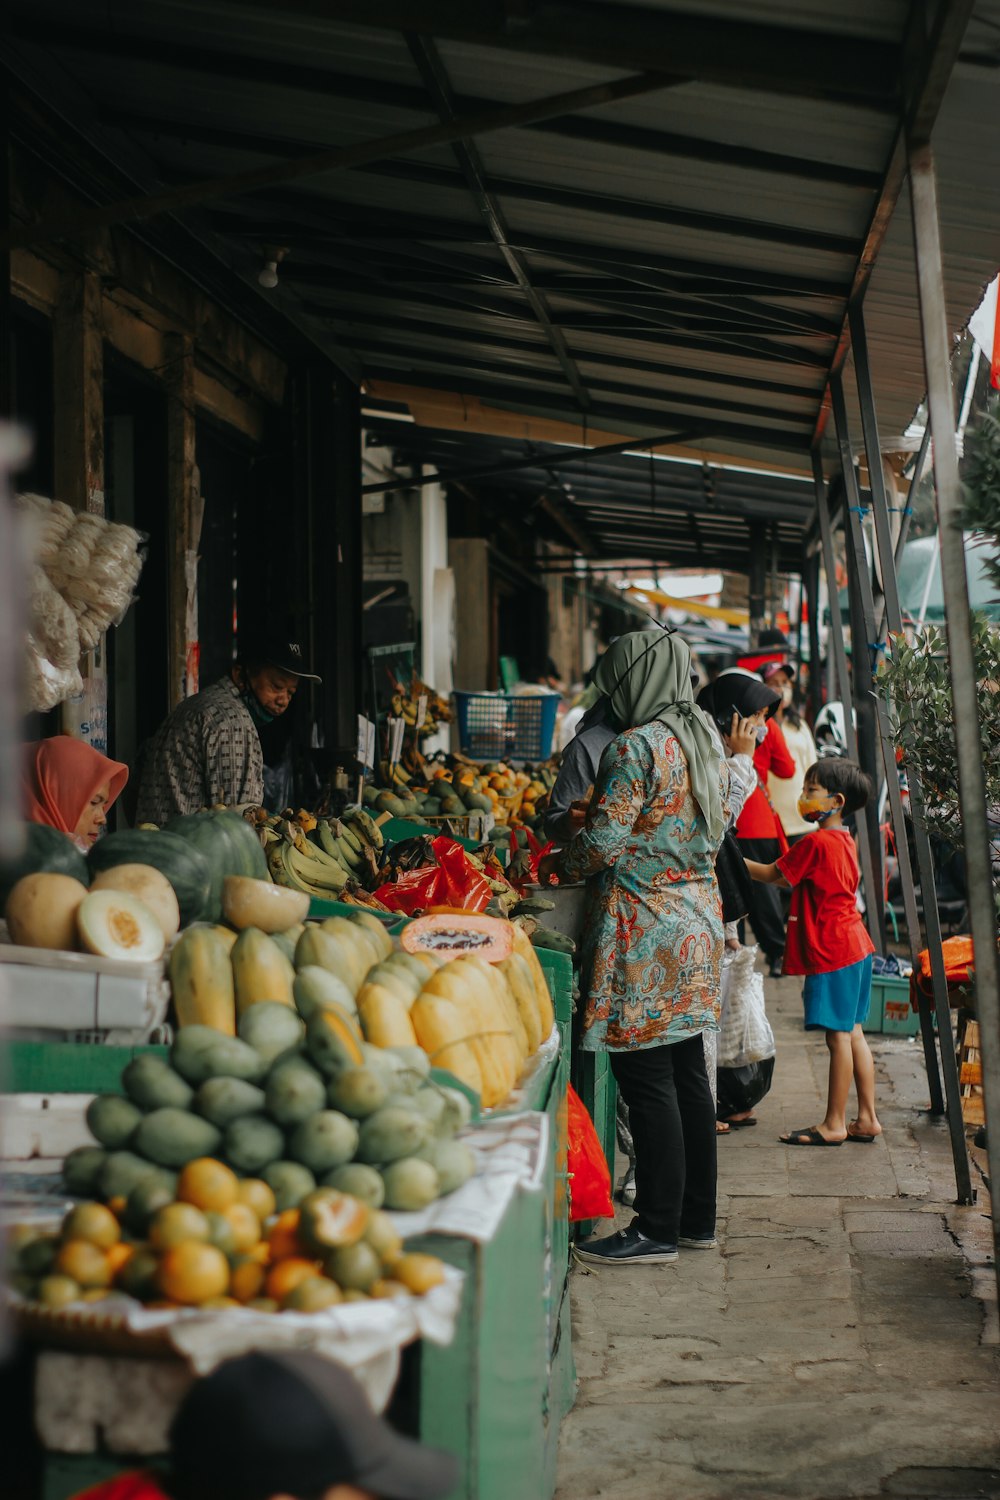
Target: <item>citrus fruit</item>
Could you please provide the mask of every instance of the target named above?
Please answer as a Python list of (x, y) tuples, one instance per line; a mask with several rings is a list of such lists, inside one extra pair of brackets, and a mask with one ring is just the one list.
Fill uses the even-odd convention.
[(325, 1258), (324, 1267), (328, 1275), (344, 1289), (354, 1289), (366, 1292), (382, 1275), (382, 1264), (374, 1249), (363, 1239), (356, 1243), (331, 1250)]
[(28, 1276), (37, 1277), (45, 1276), (52, 1271), (59, 1248), (59, 1240), (53, 1235), (36, 1236), (22, 1247), (18, 1255), (18, 1269)]
[(77, 1282), (65, 1274), (52, 1274), (42, 1278), (37, 1288), (37, 1300), (48, 1307), (62, 1307), (80, 1299), (81, 1289)]
[(261, 1179), (248, 1178), (238, 1182), (238, 1202), (252, 1208), (261, 1224), (276, 1212), (275, 1196), (269, 1185)]
[(171, 1246), (161, 1258), (156, 1278), (159, 1289), (166, 1298), (185, 1305), (198, 1305), (227, 1293), (230, 1278), (229, 1265), (223, 1253), (212, 1245), (191, 1240)]
[(239, 1182), (234, 1172), (222, 1162), (210, 1157), (202, 1157), (187, 1163), (181, 1171), (178, 1181), (176, 1196), (178, 1201), (189, 1203), (204, 1211), (221, 1212), (238, 1200)]
[(241, 1256), (236, 1259), (231, 1272), (231, 1292), (238, 1302), (246, 1304), (258, 1298), (264, 1287), (267, 1275), (266, 1268), (250, 1256)]
[(159, 1209), (152, 1219), (149, 1230), (149, 1240), (154, 1248), (162, 1251), (187, 1241), (207, 1241), (210, 1236), (209, 1223), (204, 1213), (192, 1204), (176, 1202)]
[(372, 1299), (383, 1300), (398, 1297), (407, 1297), (411, 1295), (409, 1289), (400, 1281), (390, 1278), (383, 1278), (374, 1283), (370, 1290), (369, 1295)]
[(78, 1205), (69, 1212), (62, 1225), (62, 1236), (64, 1240), (84, 1240), (106, 1250), (121, 1239), (121, 1230), (117, 1219), (110, 1209), (97, 1202), (86, 1202)]
[(116, 1285), (128, 1295), (142, 1301), (149, 1299), (154, 1293), (156, 1289), (155, 1281), (159, 1263), (156, 1255), (149, 1247), (140, 1245), (136, 1247), (128, 1260), (116, 1273)]
[(298, 1237), (299, 1213), (297, 1209), (289, 1209), (279, 1214), (267, 1237), (272, 1261), (277, 1261), (292, 1257), (302, 1257), (303, 1248)]
[(314, 1275), (305, 1278), (294, 1286), (282, 1300), (282, 1311), (316, 1312), (342, 1302), (341, 1290), (332, 1280), (320, 1275)]
[(394, 1263), (392, 1269), (394, 1279), (399, 1281), (412, 1292), (418, 1295), (423, 1295), (444, 1280), (444, 1265), (438, 1258), (424, 1254), (412, 1252), (401, 1255)]
[(55, 1261), (55, 1270), (61, 1274), (70, 1277), (84, 1289), (110, 1286), (112, 1273), (105, 1251), (86, 1240), (67, 1240), (61, 1247)]
[(289, 1257), (273, 1266), (268, 1273), (265, 1284), (266, 1294), (281, 1305), (290, 1291), (304, 1279), (316, 1276), (319, 1270), (317, 1262), (300, 1257)]
[(233, 1227), (224, 1214), (216, 1212), (208, 1212), (205, 1216), (209, 1226), (209, 1243), (220, 1249), (228, 1258), (237, 1252), (236, 1237)]
[(230, 1226), (234, 1240), (234, 1252), (247, 1252), (260, 1242), (261, 1234), (261, 1223), (252, 1208), (242, 1203), (235, 1203), (222, 1212), (221, 1216)]
[(376, 1210), (371, 1213), (364, 1235), (365, 1240), (369, 1243), (379, 1256), (384, 1266), (391, 1267), (403, 1252), (403, 1242), (390, 1216), (381, 1210)]
[(275, 1313), (279, 1312), (279, 1305), (275, 1299), (264, 1296), (253, 1299), (246, 1305), (256, 1311), (266, 1313)]
[(135, 1252), (135, 1245), (118, 1242), (108, 1248), (106, 1255), (113, 1279), (117, 1280), (124, 1267), (128, 1264)]

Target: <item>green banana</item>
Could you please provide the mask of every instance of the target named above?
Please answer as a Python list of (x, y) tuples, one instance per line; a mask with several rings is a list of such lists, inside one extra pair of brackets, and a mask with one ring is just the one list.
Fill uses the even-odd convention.
[(377, 851), (382, 850), (384, 841), (381, 829), (366, 807), (355, 805), (345, 807), (342, 817), (342, 821), (357, 829), (360, 836)]
[(363, 853), (364, 845), (362, 840), (347, 823), (340, 821), (337, 825), (336, 831), (338, 839), (345, 840), (354, 852), (359, 855)]
[(330, 858), (341, 864), (346, 864), (336, 835), (330, 822), (324, 819), (318, 823), (317, 830), (319, 837), (321, 850)]
[(349, 877), (346, 871), (332, 860), (319, 861), (304, 857), (296, 846), (286, 845), (283, 853), (286, 869), (293, 878), (303, 882), (304, 888), (312, 892), (314, 888), (321, 894), (330, 891), (339, 892), (347, 885)]

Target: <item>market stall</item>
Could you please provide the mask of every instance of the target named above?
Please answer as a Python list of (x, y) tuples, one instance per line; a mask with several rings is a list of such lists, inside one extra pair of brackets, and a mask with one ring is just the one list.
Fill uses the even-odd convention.
[[(304, 1341), (352, 1364), (399, 1425), (459, 1455), (463, 1476), (455, 1497), (490, 1497), (517, 1472), (521, 1494), (551, 1493), (559, 1420), (572, 1401), (573, 1377), (565, 1290), (568, 1253), (566, 1105), (573, 969), (568, 954), (530, 941), (538, 915), (399, 918), (352, 873), (339, 891), (313, 895), (271, 873), (339, 863), (322, 845), (352, 830), (383, 896), (404, 877), (374, 817), (358, 808), (324, 824), (304, 816), (270, 822), (221, 810), (100, 839), (88, 860), (31, 831), (20, 865), (4, 872), (8, 943), (0, 946), (0, 972), (12, 1001), (4, 1096), (10, 1317), (36, 1353), (36, 1423), (46, 1445), (45, 1497), (56, 1500), (161, 1449), (166, 1421), (188, 1378), (242, 1347)], [(470, 861), (465, 871), (493, 901), (505, 879), (489, 855), (443, 839)], [(63, 1397), (67, 1373), (94, 1398), (69, 1410)]]

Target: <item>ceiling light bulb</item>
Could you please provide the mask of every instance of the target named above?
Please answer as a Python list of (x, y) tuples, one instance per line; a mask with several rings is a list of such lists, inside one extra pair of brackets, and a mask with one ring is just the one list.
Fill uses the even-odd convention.
[(278, 263), (276, 259), (267, 260), (258, 276), (258, 284), (267, 289), (273, 289), (277, 287), (279, 281), (277, 267)]

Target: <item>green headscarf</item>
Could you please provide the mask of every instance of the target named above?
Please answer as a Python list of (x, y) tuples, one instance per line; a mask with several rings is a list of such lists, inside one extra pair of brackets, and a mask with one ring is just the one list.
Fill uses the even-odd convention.
[(724, 824), (719, 782), (720, 752), (706, 716), (695, 706), (691, 678), (691, 653), (681, 636), (657, 630), (634, 632), (618, 637), (601, 659), (594, 676), (595, 686), (609, 699), (611, 720), (618, 731), (660, 720), (680, 744), (686, 758), (693, 795), (713, 839), (721, 840)]

